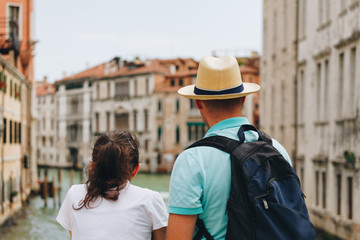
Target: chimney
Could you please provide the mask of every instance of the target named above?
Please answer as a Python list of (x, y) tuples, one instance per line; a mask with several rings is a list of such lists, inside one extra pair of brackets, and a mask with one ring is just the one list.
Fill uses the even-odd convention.
[(47, 76), (44, 76), (43, 81), (45, 83), (47, 83)]

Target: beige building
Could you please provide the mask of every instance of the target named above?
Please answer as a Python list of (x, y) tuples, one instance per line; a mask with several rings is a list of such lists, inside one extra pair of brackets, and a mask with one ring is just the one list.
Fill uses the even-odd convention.
[(36, 84), (36, 102), (35, 100), (37, 115), (37, 127), (36, 131), (37, 135), (37, 150), (36, 148), (37, 164), (39, 166), (60, 166), (62, 165), (57, 157), (56, 142), (55, 143), (56, 135), (55, 127), (56, 125), (55, 92), (55, 86), (47, 81), (46, 76), (43, 81), (37, 81)]
[(31, 168), (35, 166), (30, 161), (30, 136), (29, 138), (30, 112), (29, 101), (31, 97), (30, 85), (24, 76), (12, 65), (8, 62), (0, 54), (0, 114), (1, 118), (0, 125), (1, 132), (0, 151), (0, 226), (7, 219), (15, 214), (22, 207), (22, 201), (26, 200), (30, 193), (34, 169)]
[(316, 1), (283, 1), (264, 1), (263, 57), (261, 64), (262, 95), (261, 100), (261, 127), (280, 141), (291, 155), (294, 166), (301, 180), (312, 222), (317, 227), (343, 239), (360, 239), (360, 214), (357, 210), (360, 206), (360, 189), (359, 185), (360, 153), (359, 147), (360, 143), (360, 71), (358, 67), (360, 62), (360, 0)]
[(156, 131), (156, 136), (153, 140), (157, 143), (155, 147), (157, 166), (157, 172), (170, 172), (177, 156), (188, 146), (195, 141), (203, 137), (208, 129), (202, 121), (200, 113), (197, 108), (194, 101), (180, 96), (177, 92), (181, 87), (195, 83), (197, 71), (198, 63), (192, 59), (179, 59), (161, 60), (161, 63), (169, 69), (170, 73), (163, 79), (161, 83), (155, 86), (154, 97), (154, 104), (156, 108), (154, 110), (156, 118), (154, 128)]

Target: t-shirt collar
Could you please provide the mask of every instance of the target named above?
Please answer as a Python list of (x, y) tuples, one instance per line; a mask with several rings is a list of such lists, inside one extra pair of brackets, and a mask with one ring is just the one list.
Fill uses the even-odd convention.
[(234, 127), (240, 127), (240, 126), (245, 124), (249, 124), (247, 118), (243, 117), (235, 117), (233, 118), (229, 118), (217, 123), (210, 128), (207, 132), (204, 137), (208, 137), (210, 134), (218, 131), (221, 130)]

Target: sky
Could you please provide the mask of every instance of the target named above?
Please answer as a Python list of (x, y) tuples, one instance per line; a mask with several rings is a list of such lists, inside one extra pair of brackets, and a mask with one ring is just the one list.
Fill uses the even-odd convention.
[(162, 0), (63, 0), (59, 1), (39, 0), (34, 0), (35, 16), (35, 38), (38, 42), (35, 51), (35, 80), (42, 80), (46, 75), (51, 83), (64, 77), (64, 73), (68, 76), (84, 70), (88, 68), (110, 60), (116, 56), (126, 60), (134, 60), (136, 56), (141, 59), (189, 57), (199, 61), (204, 56), (212, 55), (215, 50), (217, 56), (229, 55), (244, 56), (255, 50), (261, 54), (262, 34), (262, 0), (184, 0), (180, 1)]

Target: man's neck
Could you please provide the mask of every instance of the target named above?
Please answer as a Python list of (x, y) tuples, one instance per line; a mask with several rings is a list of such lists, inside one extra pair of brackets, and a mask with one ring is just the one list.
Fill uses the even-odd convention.
[(207, 120), (209, 128), (210, 128), (216, 124), (222, 121), (230, 118), (241, 117), (242, 117), (242, 114), (228, 114), (224, 115), (220, 114), (219, 115), (215, 115), (217, 116), (207, 118)]

